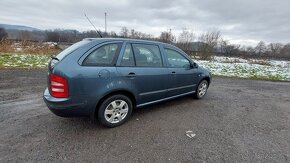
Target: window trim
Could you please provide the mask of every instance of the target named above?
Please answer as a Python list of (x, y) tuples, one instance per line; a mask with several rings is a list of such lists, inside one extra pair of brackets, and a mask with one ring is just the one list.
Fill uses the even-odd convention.
[[(116, 66), (116, 64), (118, 57), (120, 54), (120, 52), (123, 46), (123, 42), (104, 42), (102, 43), (97, 45), (93, 48), (86, 52), (84, 56), (81, 57), (81, 66), (90, 67), (112, 67)], [(116, 53), (111, 63), (109, 64), (85, 64), (85, 60), (95, 51), (100, 48), (104, 46), (110, 45), (111, 44), (117, 44), (118, 46)]]

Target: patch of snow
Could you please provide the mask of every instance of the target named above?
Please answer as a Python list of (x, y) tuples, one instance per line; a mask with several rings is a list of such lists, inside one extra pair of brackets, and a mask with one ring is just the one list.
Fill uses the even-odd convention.
[(208, 69), (215, 75), (234, 77), (243, 77), (241, 78), (258, 77), (269, 78), (269, 79), (273, 78), (281, 80), (286, 80), (290, 81), (290, 62), (288, 61), (283, 61), (269, 60), (269, 64), (258, 64), (259, 62), (264, 63), (268, 63), (267, 61), (263, 60), (255, 60), (251, 59), (247, 60), (235, 57), (236, 58), (222, 57), (213, 57), (215, 58), (211, 61), (201, 60), (193, 60), (196, 62), (201, 66), (206, 68)]

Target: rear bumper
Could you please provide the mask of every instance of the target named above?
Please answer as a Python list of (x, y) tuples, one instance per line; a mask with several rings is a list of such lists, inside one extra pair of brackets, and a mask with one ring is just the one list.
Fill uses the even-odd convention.
[(43, 98), (47, 106), (50, 110), (52, 112), (56, 115), (63, 117), (73, 117), (90, 116), (90, 114), (89, 110), (87, 106), (87, 102), (86, 100), (82, 100), (79, 98), (55, 98), (51, 96), (47, 88), (46, 88), (43, 94)]

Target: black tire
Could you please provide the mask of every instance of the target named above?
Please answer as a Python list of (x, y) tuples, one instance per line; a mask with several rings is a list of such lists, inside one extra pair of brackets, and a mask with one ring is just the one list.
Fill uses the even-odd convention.
[[(111, 127), (110, 128), (119, 126), (126, 122), (132, 113), (133, 107), (132, 101), (127, 96), (123, 95), (113, 95), (104, 100), (100, 106), (99, 110), (98, 111), (98, 119), (101, 124), (107, 127)], [(124, 113), (120, 113), (121, 110), (124, 109), (128, 108), (128, 111), (125, 116)], [(110, 118), (109, 116), (111, 113), (105, 115), (105, 111), (107, 108), (107, 111), (113, 112)], [(123, 117), (120, 115), (124, 115), (124, 118), (120, 120), (119, 119), (118, 117)], [(123, 101), (127, 103), (122, 106), (121, 105), (122, 103), (121, 102)], [(113, 104), (116, 104), (117, 107), (114, 109)], [(112, 122), (108, 121), (108, 119), (110, 120), (114, 120)]]
[[(195, 98), (197, 99), (201, 99), (206, 95), (208, 87), (208, 83), (207, 80), (202, 80), (199, 84), (194, 95)], [(205, 84), (206, 86), (206, 88), (204, 93), (200, 93), (201, 89), (201, 86), (202, 88)]]

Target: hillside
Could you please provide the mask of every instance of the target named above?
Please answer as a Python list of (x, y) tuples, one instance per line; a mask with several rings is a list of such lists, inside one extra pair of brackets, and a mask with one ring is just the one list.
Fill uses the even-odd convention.
[(27, 26), (17, 25), (4, 24), (0, 24), (0, 28), (4, 28), (6, 30), (15, 30), (30, 31), (42, 31), (39, 29)]

